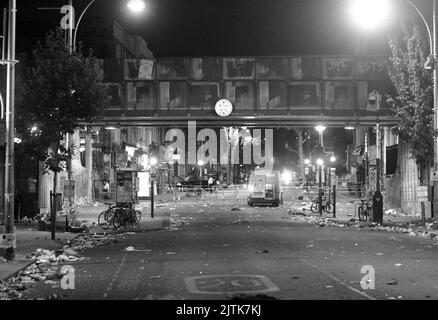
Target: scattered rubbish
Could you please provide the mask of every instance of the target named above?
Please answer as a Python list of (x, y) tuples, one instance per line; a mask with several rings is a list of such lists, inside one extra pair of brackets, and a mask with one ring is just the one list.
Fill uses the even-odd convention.
[(287, 212), (288, 215), (301, 216), (306, 216), (306, 214), (302, 211), (294, 209), (289, 209)]
[(379, 253), (381, 252), (374, 254), (378, 256), (383, 256), (383, 253)]
[(129, 246), (123, 250), (126, 252), (136, 251), (135, 250), (135, 248), (131, 246)]
[(230, 210), (232, 211), (241, 211), (240, 208), (236, 207), (235, 207)]
[(392, 280), (385, 283), (388, 285), (397, 285), (398, 283), (398, 281), (394, 280)]
[(401, 263), (397, 263), (393, 265), (396, 267), (400, 267), (403, 265)]
[(261, 254), (268, 254), (269, 252), (269, 251), (265, 249), (261, 251), (257, 251), (256, 253)]
[(325, 288), (333, 288), (333, 286), (332, 285), (329, 285), (325, 286)]
[(307, 248), (313, 248), (314, 246), (314, 244), (310, 244), (305, 247)]
[(247, 221), (237, 220), (233, 222), (231, 223), (233, 224), (237, 224), (235, 225), (242, 224), (249, 224), (249, 222)]

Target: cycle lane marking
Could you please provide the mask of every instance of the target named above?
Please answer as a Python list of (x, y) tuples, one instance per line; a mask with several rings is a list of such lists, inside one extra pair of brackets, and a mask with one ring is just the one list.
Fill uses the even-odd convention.
[[(344, 281), (325, 271), (319, 267), (315, 265), (304, 259), (298, 257), (299, 260), (303, 263), (311, 267), (321, 273), (330, 278), (339, 284), (356, 293), (370, 300), (377, 300), (377, 298), (371, 296), (366, 293), (355, 288), (349, 285)], [(294, 252), (287, 247), (281, 244), (276, 242), (272, 239), (268, 237), (267, 240), (276, 246), (278, 246), (289, 251), (290, 251)]]
[(322, 269), (306, 260), (300, 258), (300, 262), (301, 261), (305, 264), (311, 267), (330, 278), (336, 282), (342, 285), (352, 291), (370, 300), (377, 300), (376, 298), (371, 296), (366, 293), (355, 288), (349, 285), (344, 281), (327, 272), (323, 270)]
[[(113, 277), (110, 283), (103, 296), (104, 299), (107, 298), (110, 292), (113, 288), (113, 286), (119, 275), (123, 266), (124, 265), (129, 252), (125, 252), (119, 265), (113, 276)], [(132, 246), (134, 239), (132, 239), (129, 244), (129, 246)]]

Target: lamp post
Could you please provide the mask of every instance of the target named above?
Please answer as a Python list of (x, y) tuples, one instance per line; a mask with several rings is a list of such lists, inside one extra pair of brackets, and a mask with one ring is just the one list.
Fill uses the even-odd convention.
[[(330, 189), (332, 186), (331, 180), (332, 172), (332, 166), (330, 165), (328, 169), (329, 169), (329, 178), (328, 180)], [(330, 158), (330, 163), (333, 164), (335, 163), (337, 159), (336, 158), (333, 153), (332, 156)]]
[[(85, 8), (78, 19), (74, 33), (72, 29), (71, 28), (70, 35), (70, 47), (74, 51), (76, 51), (77, 35), (78, 29), (83, 18), (85, 14), (88, 10), (93, 4), (96, 0), (91, 0), (87, 6)], [(146, 7), (144, 0), (128, 0), (127, 3), (127, 8), (133, 13), (139, 13), (143, 11)], [(73, 0), (69, 0), (71, 6)]]
[(327, 128), (321, 125), (319, 125), (315, 127), (316, 131), (319, 133), (320, 141), (320, 146), (323, 147), (324, 147), (323, 134), (326, 129)]
[(4, 257), (7, 261), (15, 258), (15, 231), (14, 222), (15, 182), (14, 144), (15, 138), (15, 65), (18, 61), (15, 61), (16, 35), (16, 0), (9, 0), (8, 25), (8, 47), (7, 60), (1, 62), (7, 64), (6, 114), (6, 135), (5, 178), (4, 212), (5, 222), (5, 234), (8, 239), (8, 246), (5, 251)]
[(154, 216), (154, 198), (155, 194), (154, 189), (155, 189), (154, 184), (156, 177), (156, 167), (158, 164), (158, 159), (154, 157), (152, 157), (149, 159), (150, 169), (150, 173), (151, 189), (150, 193), (151, 197), (151, 217), (153, 220)]
[(381, 162), (381, 138), (380, 125), (379, 114), (381, 102), (381, 96), (379, 92), (375, 90), (369, 96), (369, 103), (376, 105), (376, 112), (377, 110), (376, 119), (376, 188), (375, 192), (373, 196), (373, 218), (374, 222), (383, 223), (383, 196), (380, 189)]
[(318, 182), (319, 186), (318, 191), (318, 195), (319, 213), (321, 217), (322, 215), (322, 199), (323, 195), (322, 182), (322, 168), (324, 164), (324, 162), (322, 159), (318, 159), (317, 161), (318, 169)]
[(199, 184), (202, 191), (202, 182), (203, 174), (202, 169), (203, 171), (204, 161), (202, 160), (198, 160), (199, 172), (199, 176), (200, 180)]
[[(406, 0), (406, 3), (412, 7), (420, 17), (428, 33), (430, 54), (424, 66), (427, 69), (433, 69), (433, 89), (434, 93), (433, 112), (433, 127), (434, 131), (438, 130), (438, 77), (437, 53), (438, 16), (438, 0), (433, 0), (433, 11), (432, 15), (433, 21), (433, 31), (422, 11), (410, 0)], [(352, 16), (364, 29), (372, 29), (385, 20), (390, 11), (386, 1), (378, 0), (353, 0), (351, 10)], [(433, 165), (434, 174), (436, 177), (438, 170), (438, 138), (434, 136)], [(432, 201), (434, 201), (435, 196), (433, 193), (432, 197)]]
[(312, 163), (311, 162), (309, 159), (305, 159), (304, 161), (305, 167), (306, 165), (305, 169), (306, 183), (307, 186), (309, 184), (309, 180), (311, 173), (310, 167), (308, 166)]

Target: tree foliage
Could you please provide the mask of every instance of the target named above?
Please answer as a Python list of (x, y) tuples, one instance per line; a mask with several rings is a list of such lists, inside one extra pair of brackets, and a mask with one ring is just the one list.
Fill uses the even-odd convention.
[(61, 147), (61, 143), (67, 133), (72, 133), (83, 123), (91, 123), (100, 117), (109, 99), (106, 87), (101, 83), (96, 65), (96, 59), (92, 54), (85, 56), (79, 51), (71, 54), (66, 45), (63, 30), (48, 32), (44, 43), (39, 43), (33, 53), (31, 65), (27, 70), (24, 79), (19, 85), (17, 100), (17, 130), (23, 142), (22, 149), (32, 156), (44, 160), (46, 165), (46, 169), (55, 172), (60, 172), (64, 163), (71, 158), (71, 153)]
[(391, 80), (396, 90), (397, 95), (391, 98), (393, 105), (393, 109), (399, 121), (397, 132), (402, 140), (408, 143), (412, 157), (415, 159), (421, 174), (420, 179), (424, 181), (426, 173), (429, 169), (433, 162), (433, 145), (435, 132), (433, 126), (433, 70), (427, 70), (424, 66), (427, 60), (427, 56), (428, 48), (420, 38), (415, 36), (402, 43), (396, 39), (390, 38), (389, 43), (392, 54), (388, 69)]

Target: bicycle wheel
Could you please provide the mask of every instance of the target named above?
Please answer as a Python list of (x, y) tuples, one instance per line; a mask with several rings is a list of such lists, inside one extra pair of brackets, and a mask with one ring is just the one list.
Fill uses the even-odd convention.
[(327, 213), (333, 213), (334, 207), (332, 202), (326, 202), (326, 204), (325, 209)]
[(137, 222), (140, 222), (141, 221), (141, 217), (142, 213), (138, 210), (135, 211)]
[(98, 219), (98, 224), (99, 226), (103, 225), (107, 222), (106, 219), (107, 211), (103, 211), (103, 212), (99, 214)]
[(314, 213), (319, 213), (319, 204), (318, 202), (314, 202), (311, 206), (311, 211)]
[(364, 219), (364, 209), (361, 205), (358, 209), (358, 215), (359, 221), (363, 221)]
[(368, 206), (366, 212), (366, 221), (370, 221), (369, 222), (373, 220), (373, 210), (372, 206)]
[(114, 212), (113, 219), (113, 223), (114, 229), (118, 229), (125, 224), (124, 210), (122, 209), (118, 209)]

